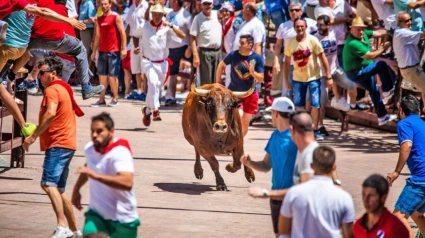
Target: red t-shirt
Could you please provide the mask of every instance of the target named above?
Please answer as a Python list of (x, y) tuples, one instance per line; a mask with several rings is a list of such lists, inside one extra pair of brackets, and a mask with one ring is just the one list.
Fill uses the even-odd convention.
[(22, 10), (29, 4), (27, 0), (0, 0), (0, 20), (6, 17), (12, 13), (12, 12)]
[[(37, 38), (49, 40), (60, 40), (64, 38), (65, 31), (64, 28), (64, 23), (57, 22), (51, 21), (41, 17), (37, 17), (33, 25), (31, 34), (31, 38)], [(55, 4), (53, 0), (38, 0), (38, 7), (48, 8), (63, 16), (68, 17), (68, 10), (65, 5), (59, 4)]]
[(358, 220), (356, 222), (353, 227), (354, 237), (359, 238), (409, 238), (409, 232), (405, 225), (394, 215), (385, 208), (381, 215), (378, 222), (375, 225), (370, 231), (367, 231), (363, 224), (366, 218), (367, 214), (363, 216)]
[(120, 52), (121, 46), (121, 40), (120, 35), (118, 29), (116, 25), (116, 21), (117, 13), (113, 12), (112, 13), (111, 15), (105, 16), (103, 15), (97, 18), (100, 34), (100, 41), (99, 52)]

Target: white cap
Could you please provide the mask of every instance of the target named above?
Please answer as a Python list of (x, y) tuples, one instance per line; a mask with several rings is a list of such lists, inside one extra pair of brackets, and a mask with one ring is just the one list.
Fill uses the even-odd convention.
[(223, 3), (220, 9), (220, 11), (224, 9), (226, 9), (231, 12), (234, 12), (235, 10), (233, 5), (229, 2), (224, 2), (226, 3)]
[(273, 102), (271, 107), (266, 108), (266, 111), (274, 110), (275, 111), (291, 113), (295, 112), (295, 107), (293, 103), (289, 98), (285, 97), (278, 97), (280, 98), (275, 98)]
[(213, 2), (213, 0), (201, 0), (201, 4), (205, 3), (209, 3), (212, 4)]

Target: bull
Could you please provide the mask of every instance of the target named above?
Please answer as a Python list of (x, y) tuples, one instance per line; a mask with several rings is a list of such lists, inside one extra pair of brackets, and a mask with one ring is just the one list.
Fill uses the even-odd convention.
[[(220, 84), (208, 84), (197, 88), (193, 82), (191, 86), (191, 91), (188, 95), (183, 109), (182, 124), (184, 135), (187, 141), (195, 147), (196, 159), (194, 167), (194, 174), (197, 179), (203, 179), (203, 169), (200, 162), (200, 156), (207, 160), (215, 175), (217, 190), (226, 191), (227, 187), (219, 171), (219, 164), (215, 156), (218, 155), (232, 155), (233, 163), (226, 164), (226, 171), (234, 173), (241, 168), (240, 158), (244, 153), (243, 143), (242, 126), (239, 111), (240, 99), (248, 96), (252, 94), (254, 90), (255, 84), (246, 92), (233, 92)], [(255, 180), (255, 175), (251, 168), (244, 166), (244, 170), (247, 181), (251, 183)]]

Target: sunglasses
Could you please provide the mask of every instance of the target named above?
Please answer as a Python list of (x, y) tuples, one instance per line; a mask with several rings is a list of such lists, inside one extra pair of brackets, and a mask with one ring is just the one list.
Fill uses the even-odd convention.
[(52, 72), (55, 70), (43, 70), (45, 71), (41, 70), (39, 72), (40, 77), (41, 76), (42, 76), (47, 72)]
[(213, 3), (204, 2), (206, 3), (202, 3), (203, 6), (209, 6)]
[(319, 28), (327, 26), (326, 24), (317, 24), (317, 25)]
[(412, 18), (410, 18), (405, 20), (402, 22), (407, 23), (412, 21)]
[(293, 13), (294, 12), (298, 12), (302, 10), (300, 9), (290, 9), (289, 11)]

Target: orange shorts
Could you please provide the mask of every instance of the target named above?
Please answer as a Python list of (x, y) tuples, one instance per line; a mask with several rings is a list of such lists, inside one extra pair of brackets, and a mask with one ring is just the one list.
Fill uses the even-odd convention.
[(258, 92), (255, 92), (250, 95), (250, 96), (243, 98), (241, 98), (242, 104), (242, 109), (244, 113), (255, 115), (256, 114), (258, 110), (258, 106), (259, 96)]
[(127, 55), (122, 61), (122, 65), (123, 69), (127, 70), (131, 70), (131, 51), (127, 51)]

